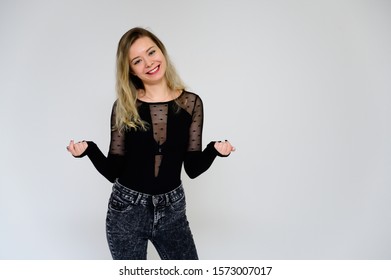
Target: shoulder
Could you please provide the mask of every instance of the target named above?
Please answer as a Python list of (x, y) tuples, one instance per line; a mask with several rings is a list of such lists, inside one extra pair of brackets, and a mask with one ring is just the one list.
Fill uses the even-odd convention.
[(203, 103), (199, 95), (195, 93), (188, 91), (184, 90), (181, 94), (177, 99), (176, 101), (177, 105), (178, 105), (189, 114), (192, 115), (195, 113), (204, 111), (203, 110)]
[(197, 94), (196, 93), (185, 90), (183, 90), (183, 91), (178, 98), (178, 100), (182, 103), (202, 103), (202, 101), (201, 97)]
[(182, 95), (181, 93), (181, 97), (183, 95), (187, 97), (199, 98), (201, 97), (197, 94), (193, 92), (187, 90), (183, 90)]

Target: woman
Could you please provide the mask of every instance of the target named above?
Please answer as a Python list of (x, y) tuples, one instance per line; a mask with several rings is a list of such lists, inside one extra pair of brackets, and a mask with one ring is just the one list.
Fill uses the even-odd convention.
[(227, 156), (236, 149), (227, 141), (211, 142), (202, 152), (203, 105), (199, 95), (186, 91), (168, 56), (164, 45), (153, 33), (141, 28), (133, 28), (123, 35), (118, 44), (117, 57), (117, 99), (113, 106), (111, 116), (111, 142), (107, 158), (93, 141), (84, 141), (76, 143), (72, 140), (67, 148), (74, 157), (88, 156), (99, 172), (114, 184), (109, 203), (106, 224), (107, 238), (113, 259), (146, 259), (148, 239), (153, 243), (162, 259), (199, 259), (185, 212), (186, 206), (184, 192), (181, 182), (181, 173), (182, 163), (189, 177), (194, 178), (201, 174), (210, 167), (216, 156)]

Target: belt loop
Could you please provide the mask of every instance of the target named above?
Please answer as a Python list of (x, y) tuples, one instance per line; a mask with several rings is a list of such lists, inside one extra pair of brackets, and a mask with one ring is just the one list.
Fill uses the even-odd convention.
[(140, 194), (137, 194), (137, 196), (136, 200), (134, 204), (137, 205), (138, 205), (139, 201), (141, 200), (142, 194), (138, 193)]
[(169, 206), (171, 203), (171, 201), (169, 196), (167, 193), (165, 194), (166, 206)]

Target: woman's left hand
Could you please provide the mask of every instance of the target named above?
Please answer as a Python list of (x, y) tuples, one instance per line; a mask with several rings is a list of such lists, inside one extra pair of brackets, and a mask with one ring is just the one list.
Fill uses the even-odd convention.
[(235, 146), (234, 148), (228, 140), (224, 140), (226, 141), (221, 141), (215, 142), (214, 147), (220, 154), (224, 156), (228, 156), (230, 153), (235, 151)]

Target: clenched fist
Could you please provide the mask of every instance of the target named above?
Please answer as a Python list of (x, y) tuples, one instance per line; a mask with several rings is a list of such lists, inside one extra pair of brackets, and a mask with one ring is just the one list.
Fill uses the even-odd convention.
[(222, 142), (222, 141), (215, 142), (214, 147), (220, 154), (224, 156), (228, 156), (231, 152), (235, 151), (235, 147), (232, 146), (229, 141), (225, 140), (225, 141)]
[(69, 144), (69, 146), (67, 146), (67, 150), (75, 157), (77, 157), (83, 154), (87, 148), (88, 147), (88, 143), (86, 141), (82, 141), (75, 143), (74, 142), (72, 139)]

